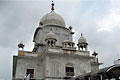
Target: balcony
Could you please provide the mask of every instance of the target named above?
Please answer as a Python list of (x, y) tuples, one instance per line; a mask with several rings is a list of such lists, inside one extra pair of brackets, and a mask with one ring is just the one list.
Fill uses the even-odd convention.
[(68, 76), (69, 77), (74, 76), (74, 72), (66, 72), (66, 76)]

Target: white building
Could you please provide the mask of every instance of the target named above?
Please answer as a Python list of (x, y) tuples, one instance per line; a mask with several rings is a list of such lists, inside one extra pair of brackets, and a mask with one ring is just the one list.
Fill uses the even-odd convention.
[[(18, 51), (18, 56), (13, 56), (13, 80), (23, 80), (30, 72), (31, 76), (31, 79), (34, 80), (62, 80), (75, 76), (82, 75), (89, 72), (98, 70), (99, 68), (100, 63), (98, 62), (97, 53), (95, 52), (94, 51), (93, 56), (90, 56), (90, 53), (87, 48), (88, 44), (86, 40), (81, 33), (81, 37), (79, 39), (77, 44), (78, 48), (77, 48), (73, 45), (75, 45), (72, 35), (73, 37), (74, 32), (72, 32), (72, 28), (71, 25), (68, 29), (65, 25), (65, 22), (63, 18), (58, 14), (55, 12), (54, 7), (54, 3), (52, 3), (52, 5), (51, 12), (47, 14), (40, 20), (39, 27), (38, 26), (35, 32), (33, 41), (34, 43), (34, 47), (32, 52), (21, 50)], [(24, 46), (21, 42), (18, 46), (20, 48), (24, 48)]]

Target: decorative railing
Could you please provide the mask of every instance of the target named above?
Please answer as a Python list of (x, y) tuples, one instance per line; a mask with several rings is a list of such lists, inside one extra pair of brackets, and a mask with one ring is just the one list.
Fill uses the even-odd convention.
[(74, 73), (72, 72), (66, 72), (66, 76), (74, 76)]

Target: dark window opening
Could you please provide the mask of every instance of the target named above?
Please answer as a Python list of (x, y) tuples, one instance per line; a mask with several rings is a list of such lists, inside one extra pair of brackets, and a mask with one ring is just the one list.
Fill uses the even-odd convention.
[(66, 76), (74, 76), (74, 67), (66, 67)]
[(50, 45), (50, 41), (48, 41), (48, 47)]
[(67, 46), (65, 42), (65, 48)]
[(33, 78), (34, 76), (34, 69), (27, 69), (26, 77), (27, 76), (30, 74), (30, 78)]
[(68, 43), (69, 47), (71, 47), (71, 45), (72, 44)]
[(53, 41), (51, 41), (51, 46), (53, 46)]

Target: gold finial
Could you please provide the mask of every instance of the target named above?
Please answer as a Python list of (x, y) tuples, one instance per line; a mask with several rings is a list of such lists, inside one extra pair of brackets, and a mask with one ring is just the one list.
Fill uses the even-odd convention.
[(54, 4), (53, 0), (52, 1), (52, 5), (51, 3), (52, 7), (51, 9), (53, 12), (54, 8)]

